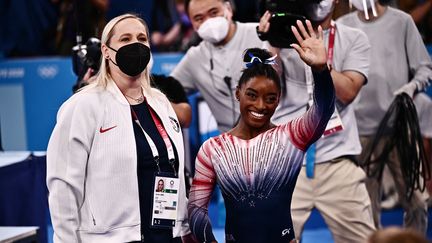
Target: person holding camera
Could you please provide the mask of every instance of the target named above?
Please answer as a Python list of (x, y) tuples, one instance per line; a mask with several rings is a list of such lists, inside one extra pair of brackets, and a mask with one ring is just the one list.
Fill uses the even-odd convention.
[[(331, 17), (338, 0), (317, 0), (304, 5), (304, 16), (312, 21), (312, 26), (316, 32), (319, 25), (324, 29), (324, 38), (327, 56), (326, 60), (332, 77), (336, 92), (336, 108), (322, 137), (315, 142), (308, 151), (294, 190), (291, 209), (296, 238), (300, 239), (305, 224), (314, 207), (320, 212), (328, 226), (336, 243), (349, 242), (365, 242), (368, 236), (376, 230), (373, 222), (371, 204), (365, 183), (366, 176), (364, 172), (356, 163), (354, 156), (360, 154), (361, 149), (354, 112), (353, 101), (362, 87), (367, 82), (369, 63), (370, 46), (366, 35), (362, 31), (340, 24), (336, 24)], [(283, 68), (282, 72), (285, 88), (281, 102), (272, 120), (278, 125), (297, 117), (311, 107), (313, 94), (313, 79), (310, 68), (303, 64), (302, 60), (296, 55), (295, 50), (286, 47), (289, 43), (282, 44), (279, 48), (272, 47), (279, 57)], [(268, 33), (272, 33), (272, 23), (277, 23), (277, 14), (266, 12), (261, 19), (258, 31), (262, 37)], [(271, 45), (274, 40), (272, 36), (267, 36)]]
[(194, 29), (203, 40), (198, 46), (191, 47), (170, 75), (181, 83), (186, 90), (197, 90), (208, 104), (211, 111), (216, 120), (220, 132), (225, 132), (232, 128), (236, 123), (240, 114), (238, 104), (235, 100), (234, 94), (237, 81), (241, 75), (242, 65), (241, 54), (246, 48), (262, 47), (263, 43), (256, 34), (255, 29), (258, 23), (243, 23), (232, 21), (233, 13), (232, 7), (228, 0), (185, 0), (185, 7)]
[[(47, 150), (47, 184), (49, 191), (49, 204), (54, 233), (54, 242), (181, 242), (180, 235), (186, 243), (191, 239), (187, 218), (185, 181), (184, 176), (184, 153), (182, 133), (175, 113), (166, 96), (156, 89), (150, 87), (148, 63), (151, 57), (147, 24), (140, 18), (131, 14), (125, 14), (112, 19), (104, 28), (101, 41), (102, 59), (100, 69), (93, 81), (66, 101), (59, 110), (56, 125), (52, 133)], [(155, 184), (161, 179), (173, 181), (171, 189), (172, 197), (166, 198), (162, 195), (155, 196)], [(173, 214), (155, 213), (164, 202), (169, 202), (169, 211)]]
[(306, 149), (321, 136), (334, 110), (335, 92), (329, 71), (326, 65), (326, 57), (322, 29), (315, 33), (309, 21), (305, 26), (300, 22), (297, 27), (292, 27), (299, 44), (292, 45), (305, 64), (311, 67), (314, 79), (314, 105), (300, 117), (280, 125), (272, 124), (271, 118), (282, 98), (280, 78), (274, 67), (274, 56), (266, 50), (258, 48), (246, 49), (243, 56), (246, 66), (241, 76), (235, 93), (241, 112), (239, 121), (234, 128), (204, 142), (197, 155), (195, 177), (190, 191), (188, 208), (190, 227), (198, 242), (215, 242), (207, 208), (216, 184), (221, 188), (226, 209), (225, 241), (229, 243), (233, 242), (276, 243), (295, 242), (295, 231), (292, 226), (290, 206), (292, 193), (296, 185), (296, 181)]
[[(363, 30), (369, 38), (371, 45), (371, 62), (369, 74), (369, 84), (361, 92), (355, 107), (355, 113), (359, 126), (360, 137), (363, 148), (371, 148), (375, 136), (379, 131), (379, 126), (396, 95), (404, 93), (412, 98), (417, 93), (424, 90), (429, 86), (432, 75), (432, 62), (418, 30), (411, 16), (399, 10), (386, 5), (382, 1), (374, 0), (372, 6), (370, 1), (355, 0), (351, 1), (357, 11), (340, 17), (337, 22), (346, 25)], [(401, 204), (404, 209), (404, 226), (416, 229), (422, 233), (426, 233), (428, 221), (427, 210), (427, 193), (422, 193), (418, 188), (414, 188), (412, 196), (408, 196), (408, 192), (412, 186), (407, 183), (403, 176), (406, 171), (402, 171), (410, 161), (398, 159), (402, 152), (392, 148), (388, 153), (388, 158), (381, 158), (377, 162), (386, 164), (394, 180)], [(368, 190), (372, 201), (374, 221), (377, 228), (381, 226), (380, 220), (381, 212), (382, 179), (380, 175), (369, 176), (367, 183)], [(384, 151), (384, 145), (389, 139), (386, 133), (379, 141), (373, 152), (372, 156), (376, 158)], [(358, 158), (367, 165), (371, 162), (366, 157), (369, 151), (364, 150)], [(407, 176), (420, 181), (427, 178), (418, 178), (420, 174)], [(373, 164), (371, 169), (377, 168)]]

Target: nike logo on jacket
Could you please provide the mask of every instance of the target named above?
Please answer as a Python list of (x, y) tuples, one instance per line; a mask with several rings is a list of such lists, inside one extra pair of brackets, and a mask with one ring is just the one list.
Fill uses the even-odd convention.
[(100, 133), (104, 133), (110, 130), (115, 128), (116, 127), (118, 126), (116, 125), (105, 129), (104, 130), (101, 126), (100, 128), (99, 132), (100, 130)]

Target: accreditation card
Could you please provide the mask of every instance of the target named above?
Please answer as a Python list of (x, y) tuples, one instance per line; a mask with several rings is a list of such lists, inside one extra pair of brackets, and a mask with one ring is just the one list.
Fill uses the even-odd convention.
[(178, 208), (179, 192), (180, 184), (179, 179), (173, 174), (166, 173), (162, 174), (158, 173), (155, 176), (155, 181), (153, 189), (153, 197), (152, 210), (151, 227), (158, 228), (170, 228), (174, 227), (177, 217)]

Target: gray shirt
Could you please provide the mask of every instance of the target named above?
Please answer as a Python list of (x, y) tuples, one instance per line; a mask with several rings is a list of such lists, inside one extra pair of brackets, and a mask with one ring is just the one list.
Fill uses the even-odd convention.
[(263, 42), (257, 37), (256, 30), (257, 23), (242, 23), (236, 22), (236, 31), (233, 37), (228, 43), (223, 46), (216, 46), (206, 41), (202, 41), (199, 45), (188, 50), (183, 58), (170, 75), (179, 81), (187, 90), (198, 90), (204, 99), (208, 104), (211, 111), (217, 122), (220, 132), (225, 132), (231, 129), (240, 115), (238, 103), (235, 99), (235, 89), (244, 68), (243, 53), (245, 49), (257, 47), (262, 48)]
[(338, 23), (342, 23), (363, 30), (369, 38), (371, 45), (371, 53), (369, 75), (369, 83), (360, 91), (355, 108), (355, 113), (357, 118), (360, 136), (369, 136), (374, 134), (394, 98), (394, 92), (405, 84), (411, 81), (417, 82), (419, 89), (423, 89), (430, 84), (429, 78), (432, 76), (432, 65), (431, 60), (419, 33), (411, 17), (408, 14), (388, 6), (383, 15), (374, 21), (367, 23), (359, 19), (357, 11), (338, 18)]
[[(299, 116), (305, 112), (309, 98), (307, 91), (307, 85), (304, 64), (295, 50), (291, 49), (281, 49), (280, 56), (283, 63), (286, 94), (282, 98), (273, 118), (274, 123), (280, 124)], [(348, 27), (341, 24), (336, 24), (336, 30), (334, 48), (333, 67), (337, 72), (350, 71), (356, 71), (363, 75), (367, 80), (369, 65), (369, 54), (370, 46), (366, 35), (360, 30)], [(353, 106), (349, 105), (344, 107), (340, 107), (339, 111), (344, 129), (327, 136), (319, 139), (316, 143), (316, 163), (324, 162), (345, 155), (355, 155), (361, 153), (361, 148)], [(324, 31), (325, 46), (328, 48), (329, 30)]]
[(419, 123), (420, 129), (422, 136), (428, 138), (432, 138), (432, 101), (431, 97), (424, 93), (420, 93), (414, 97), (414, 102), (417, 112)]

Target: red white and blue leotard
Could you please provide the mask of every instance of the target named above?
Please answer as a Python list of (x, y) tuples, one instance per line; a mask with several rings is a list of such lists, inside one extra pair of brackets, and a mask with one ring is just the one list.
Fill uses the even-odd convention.
[(197, 155), (195, 176), (190, 192), (188, 205), (190, 228), (200, 242), (210, 242), (215, 240), (209, 219), (207, 208), (214, 188), (217, 182), (220, 187), (224, 198), (226, 210), (226, 223), (225, 230), (227, 242), (267, 242), (290, 242), (294, 237), (290, 211), (291, 199), (298, 175), (302, 165), (304, 155), (307, 148), (321, 136), (334, 109), (334, 89), (331, 77), (327, 70), (320, 73), (314, 73), (314, 105), (302, 116), (285, 124), (271, 129), (249, 140), (243, 140), (228, 133), (224, 133), (208, 140), (202, 145)]

